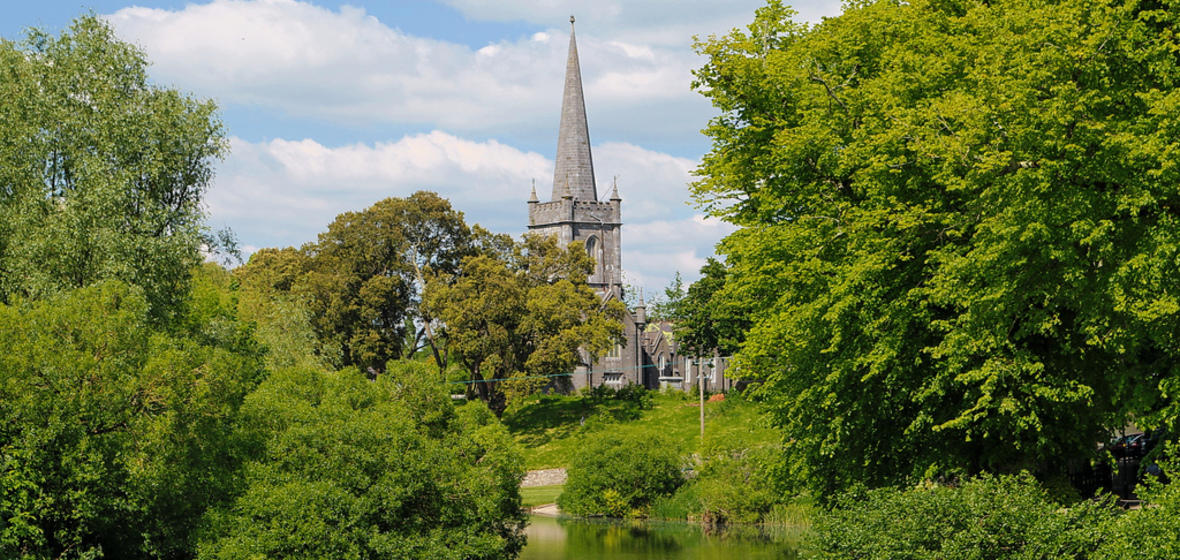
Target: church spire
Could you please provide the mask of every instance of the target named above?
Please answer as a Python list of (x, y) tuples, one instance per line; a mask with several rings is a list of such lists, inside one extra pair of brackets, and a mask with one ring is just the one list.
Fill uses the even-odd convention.
[(578, 200), (598, 201), (594, 177), (585, 107), (573, 25), (574, 17), (570, 16), (571, 31), (560, 126), (553, 189), (551, 200), (558, 200), (567, 194)]

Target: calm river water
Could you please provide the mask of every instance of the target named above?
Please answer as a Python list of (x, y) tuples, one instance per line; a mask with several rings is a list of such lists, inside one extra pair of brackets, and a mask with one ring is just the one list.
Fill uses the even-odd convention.
[(800, 556), (791, 530), (781, 528), (771, 535), (759, 527), (733, 527), (719, 531), (707, 531), (694, 524), (671, 522), (648, 522), (617, 520), (589, 520), (530, 516), (530, 524), (527, 529), (528, 543), (520, 556), (520, 560), (721, 560), (740, 559), (763, 560), (796, 559)]

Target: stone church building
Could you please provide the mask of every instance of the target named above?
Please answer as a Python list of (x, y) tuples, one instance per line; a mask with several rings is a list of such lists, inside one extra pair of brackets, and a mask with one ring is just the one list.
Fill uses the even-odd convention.
[[(571, 32), (559, 131), (554, 179), (549, 201), (543, 202), (538, 199), (535, 185), (528, 203), (530, 232), (556, 236), (562, 245), (579, 240), (598, 263), (587, 281), (603, 299), (623, 299), (621, 252), (622, 201), (615, 183), (606, 201), (599, 199), (594, 169), (572, 16)], [(732, 383), (724, 377), (725, 359), (713, 356), (702, 358), (680, 355), (670, 323), (651, 324), (647, 322), (645, 305), (641, 296), (638, 305), (626, 313), (623, 320), (626, 342), (591, 364), (588, 354), (572, 377), (574, 390), (606, 384), (616, 388), (628, 384), (638, 384), (651, 389), (666, 387), (687, 390), (700, 382), (703, 374), (706, 389), (710, 391), (728, 390)]]

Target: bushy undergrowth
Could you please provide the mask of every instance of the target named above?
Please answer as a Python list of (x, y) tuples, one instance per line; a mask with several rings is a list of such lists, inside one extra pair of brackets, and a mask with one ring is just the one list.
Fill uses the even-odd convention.
[(779, 458), (777, 446), (763, 445), (745, 447), (738, 445), (714, 449), (700, 457), (695, 474), (672, 495), (658, 499), (651, 506), (651, 517), (663, 519), (684, 519), (712, 524), (755, 523), (782, 525), (808, 525), (815, 509), (808, 498), (795, 496), (778, 488), (773, 477), (773, 465)]
[(621, 433), (617, 431), (601, 433), (590, 439), (572, 458), (565, 487), (557, 502), (563, 512), (581, 516), (642, 517), (647, 516), (650, 505), (659, 497), (671, 495), (684, 481), (679, 450), (669, 439), (658, 434), (642, 433)]
[[(1130, 558), (1138, 560), (1172, 560), (1180, 557), (1180, 487), (1175, 484), (1162, 484), (1152, 479), (1138, 489), (1138, 494), (1146, 500), (1145, 506), (1128, 512), (1124, 515), (1110, 522), (1106, 531), (1107, 539), (1090, 560), (1120, 560)], [(1165, 466), (1165, 471), (1171, 474), (1174, 480), (1177, 466), (1174, 462)], [(1174, 456), (1174, 449), (1169, 452)]]
[(758, 523), (781, 501), (781, 494), (775, 491), (774, 484), (770, 477), (770, 467), (776, 458), (776, 446), (732, 447), (717, 449), (705, 455), (694, 483), (699, 501), (697, 512), (701, 521), (708, 523)]
[[(716, 442), (692, 458), (694, 473), (675, 495), (659, 499), (652, 507), (652, 516), (667, 519), (685, 519), (714, 524), (739, 523), (777, 523), (779, 518), (791, 518), (795, 524), (803, 517), (802, 510), (787, 510), (799, 499), (783, 489), (774, 476), (781, 461), (781, 447), (777, 444), (739, 436)], [(719, 405), (739, 402), (729, 398), (717, 403), (716, 415), (723, 416), (727, 411)]]
[[(984, 476), (966, 481), (960, 486), (927, 485), (905, 490), (886, 488), (850, 493), (838, 499), (834, 509), (817, 517), (809, 546), (819, 560), (836, 560), (871, 558), (875, 560), (996, 559), (1046, 560), (1090, 558), (1103, 542), (1108, 524), (1114, 522), (1119, 510), (1104, 502), (1083, 501), (1066, 508), (1054, 501), (1030, 475), (1016, 476)], [(1101, 556), (1105, 558), (1128, 558), (1140, 556)]]

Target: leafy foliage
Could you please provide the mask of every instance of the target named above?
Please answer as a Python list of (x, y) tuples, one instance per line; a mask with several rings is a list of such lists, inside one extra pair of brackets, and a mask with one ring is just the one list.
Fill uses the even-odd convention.
[(735, 309), (733, 305), (720, 295), (725, 285), (727, 271), (724, 264), (710, 257), (700, 270), (701, 278), (692, 284), (678, 306), (680, 315), (676, 328), (676, 335), (682, 347), (697, 356), (711, 355), (715, 349), (723, 355), (731, 355), (737, 351), (751, 325), (742, 308)]
[[(298, 249), (263, 249), (253, 254), (249, 263), (234, 273), (248, 290), (275, 300), (285, 316), (294, 321), (301, 309), (306, 309), (317, 336), (319, 356), (331, 363), (380, 372), (389, 360), (413, 355), (422, 336), (427, 335), (431, 317), (423, 315), (419, 300), (426, 276), (456, 274), (460, 260), (474, 251), (471, 232), (460, 213), (435, 193), (419, 191), (407, 198), (387, 198), (360, 212), (347, 212), (339, 215), (317, 242)], [(420, 324), (422, 333), (411, 332)], [(412, 342), (407, 348), (407, 334)]]
[(884, 560), (904, 559), (913, 560), (956, 558), (972, 559), (1073, 560), (1086, 557), (1105, 537), (1103, 529), (1106, 522), (1117, 514), (1117, 510), (1106, 503), (1083, 502), (1066, 509), (1051, 501), (1030, 475), (1017, 476), (985, 476), (965, 482), (961, 487), (931, 485), (905, 490), (883, 488), (846, 495), (834, 510), (819, 516), (813, 526), (812, 548), (815, 558), (826, 560), (870, 558)]
[(622, 340), (622, 304), (614, 300), (604, 301), (586, 284), (594, 260), (576, 243), (562, 249), (551, 237), (527, 235), (508, 255), (485, 252), (465, 258), (456, 277), (434, 275), (428, 282), (423, 304), (427, 314), (440, 320), (450, 349), (469, 374), (475, 392), (496, 414), (502, 414), (509, 404), (535, 392), (556, 378), (552, 376), (571, 372), (582, 359), (581, 352), (597, 355)]
[(743, 375), (767, 379), (762, 392), (786, 436), (792, 477), (823, 492), (861, 482), (874, 486), (953, 472), (1013, 472), (1058, 464), (1083, 455), (1131, 416), (1148, 425), (1174, 423), (1179, 409), (1162, 395), (1175, 393), (1180, 309), (1180, 172), (1175, 155), (1180, 152), (1176, 9), (1168, 3), (1009, 0), (981, 3), (922, 1), (851, 3), (843, 15), (813, 27), (791, 23), (791, 12), (775, 0), (760, 10), (750, 28), (697, 44), (709, 61), (697, 73), (696, 87), (723, 112), (707, 128), (715, 146), (703, 161), (693, 193), (708, 210), (743, 227), (722, 243), (728, 268), (721, 298), (754, 322), (735, 361)]
[[(181, 558), (192, 549), (197, 522), (206, 507), (229, 498), (235, 488), (235, 444), (228, 434), (244, 395), (256, 385), (261, 373), (246, 330), (231, 321), (204, 320), (189, 336), (166, 336), (149, 327), (148, 301), (140, 289), (110, 280), (35, 302), (18, 301), (0, 310), (0, 414), (0, 555), (9, 558), (84, 558), (106, 554), (122, 558)], [(218, 306), (194, 304), (213, 315)]]
[(0, 39), (0, 136), (0, 303), (18, 296), (38, 298), (65, 289), (93, 285), (105, 279), (117, 279), (143, 289), (152, 321), (168, 321), (182, 311), (190, 269), (201, 261), (200, 248), (205, 238), (200, 200), (212, 176), (211, 163), (225, 152), (226, 142), (212, 102), (195, 100), (177, 91), (150, 85), (146, 73), (148, 63), (139, 49), (116, 39), (110, 27), (95, 15), (78, 18), (64, 34), (55, 38), (33, 29), (21, 44)]
[(613, 430), (599, 434), (577, 450), (571, 461), (566, 484), (556, 503), (564, 513), (583, 516), (602, 515), (618, 517), (647, 515), (647, 509), (655, 499), (670, 495), (684, 482), (678, 449), (666, 438), (658, 434), (642, 433), (622, 433)]
[[(1149, 477), (1146, 484), (1137, 488), (1137, 494), (1146, 501), (1143, 507), (1128, 511), (1123, 515), (1110, 521), (1105, 529), (1107, 538), (1090, 558), (1094, 560), (1114, 560), (1128, 558), (1148, 560), (1162, 560), (1180, 557), (1180, 518), (1177, 514), (1180, 509), (1180, 487), (1176, 484), (1165, 484)], [(1177, 471), (1176, 461), (1165, 461), (1164, 472), (1174, 475)]]
[(682, 318), (682, 303), (685, 297), (685, 288), (679, 271), (677, 271), (673, 279), (665, 289), (662, 296), (653, 297), (647, 301), (647, 306), (651, 309), (648, 313), (648, 319), (650, 323), (669, 322), (675, 323)]
[(702, 460), (697, 477), (691, 481), (699, 504), (691, 511), (704, 523), (760, 523), (783, 498), (772, 476), (775, 471), (774, 466), (781, 452), (778, 446), (748, 446), (739, 441), (714, 449), (702, 455)]
[(212, 513), (210, 535), (200, 549), (200, 558), (233, 559), (297, 556), (303, 558), (410, 558), (485, 559), (512, 558), (523, 544), (519, 486), (525, 471), (506, 431), (486, 408), (476, 403), (456, 409), (425, 366), (412, 364), (391, 365), (389, 372), (374, 382), (352, 369), (328, 374), (308, 368), (277, 371), (248, 400), (244, 408), (246, 437), (260, 447), (246, 470), (245, 491), (231, 506)]

